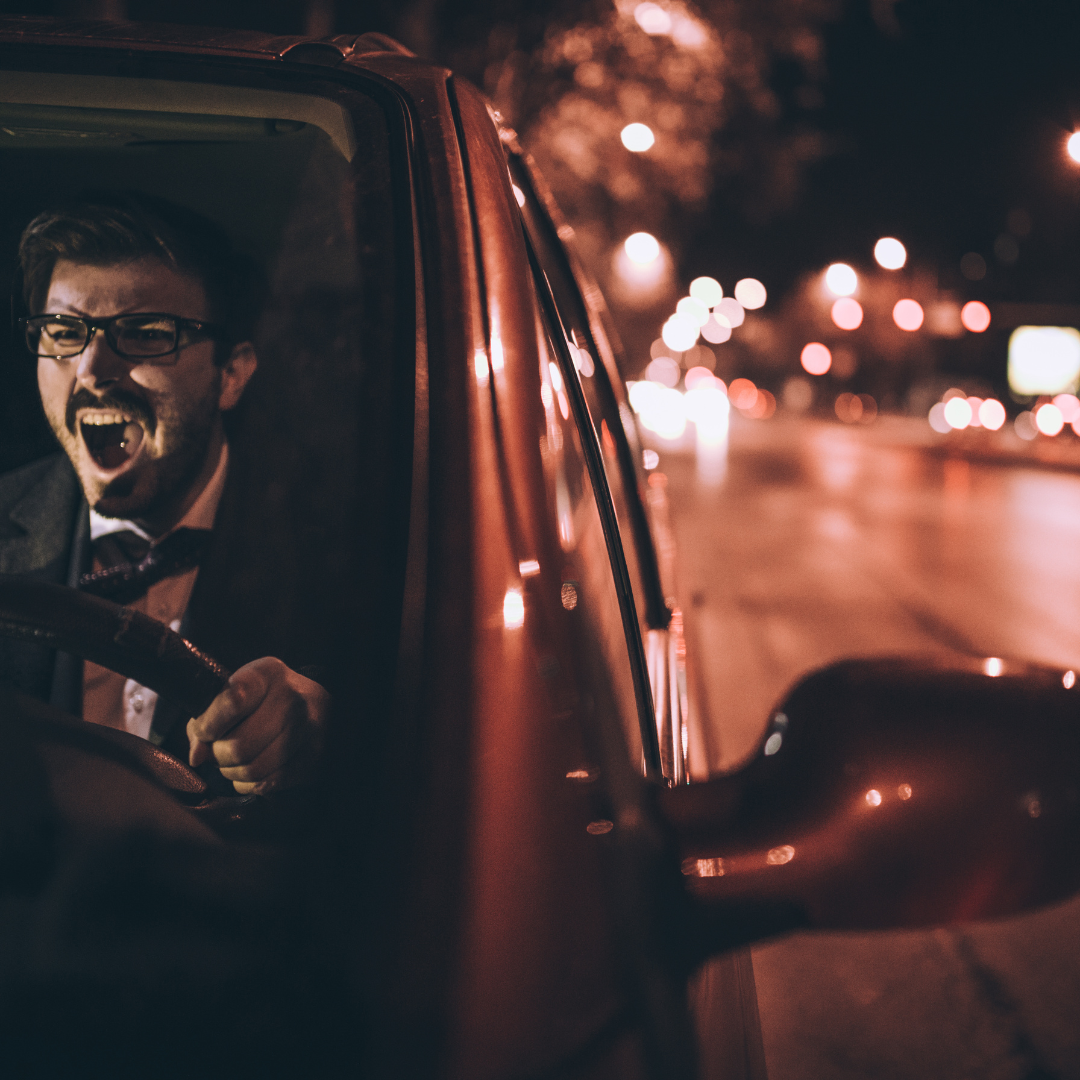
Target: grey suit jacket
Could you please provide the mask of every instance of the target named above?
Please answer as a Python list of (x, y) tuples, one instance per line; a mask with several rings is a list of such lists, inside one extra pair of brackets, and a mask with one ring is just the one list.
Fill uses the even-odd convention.
[[(73, 584), (90, 559), (88, 536), (88, 512), (77, 477), (65, 454), (58, 453), (0, 477), (0, 574), (61, 584)], [(0, 638), (0, 681), (77, 713), (81, 710), (81, 679), (74, 678), (81, 673), (70, 658), (61, 657), (58, 665), (56, 652), (28, 642)]]

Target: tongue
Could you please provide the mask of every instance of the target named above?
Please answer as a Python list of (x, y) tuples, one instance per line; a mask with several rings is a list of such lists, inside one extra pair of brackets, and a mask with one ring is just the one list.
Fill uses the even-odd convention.
[(143, 437), (143, 429), (137, 423), (129, 423), (125, 425), (113, 424), (94, 426), (84, 426), (83, 431), (85, 440), (90, 453), (99, 465), (107, 469), (117, 469), (133, 456), (141, 444)]

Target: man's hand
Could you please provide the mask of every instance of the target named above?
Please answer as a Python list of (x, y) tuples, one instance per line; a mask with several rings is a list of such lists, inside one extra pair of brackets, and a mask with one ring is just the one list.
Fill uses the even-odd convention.
[(212, 758), (239, 794), (264, 794), (296, 785), (310, 777), (320, 746), (331, 697), (320, 685), (296, 673), (279, 660), (267, 657), (245, 664), (231, 676), (225, 689), (216, 697), (204, 713), (187, 724), (190, 747), (189, 763), (193, 768)]

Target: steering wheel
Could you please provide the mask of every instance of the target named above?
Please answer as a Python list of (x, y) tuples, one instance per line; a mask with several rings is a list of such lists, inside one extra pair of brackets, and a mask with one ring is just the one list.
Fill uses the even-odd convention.
[[(59, 585), (18, 579), (0, 579), (0, 634), (79, 656), (134, 680), (181, 705), (189, 716), (200, 715), (224, 687), (231, 673), (165, 625), (130, 608)], [(259, 833), (264, 801), (257, 796), (210, 798), (206, 783), (182, 761), (144, 739), (126, 732), (81, 720), (51, 709), (51, 722), (83, 743), (97, 744), (105, 755), (150, 778), (221, 835), (238, 838)], [(41, 707), (28, 710), (40, 715)]]

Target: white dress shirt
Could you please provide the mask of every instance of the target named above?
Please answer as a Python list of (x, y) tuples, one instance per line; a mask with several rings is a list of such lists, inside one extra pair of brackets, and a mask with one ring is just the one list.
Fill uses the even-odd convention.
[[(83, 676), (83, 718), (89, 721), (120, 729), (147, 739), (158, 694), (135, 681), (85, 660)], [(180, 628), (198, 573), (195, 567), (176, 575), (165, 578), (150, 587), (145, 595), (128, 606), (152, 617), (176, 630)], [(228, 465), (228, 446), (223, 443), (220, 456), (212, 476), (176, 528), (212, 529), (223, 489)], [(90, 532), (92, 541), (109, 533), (130, 530), (152, 543), (156, 541), (134, 522), (104, 517), (90, 509)], [(95, 557), (93, 569), (97, 571), (104, 568)]]

